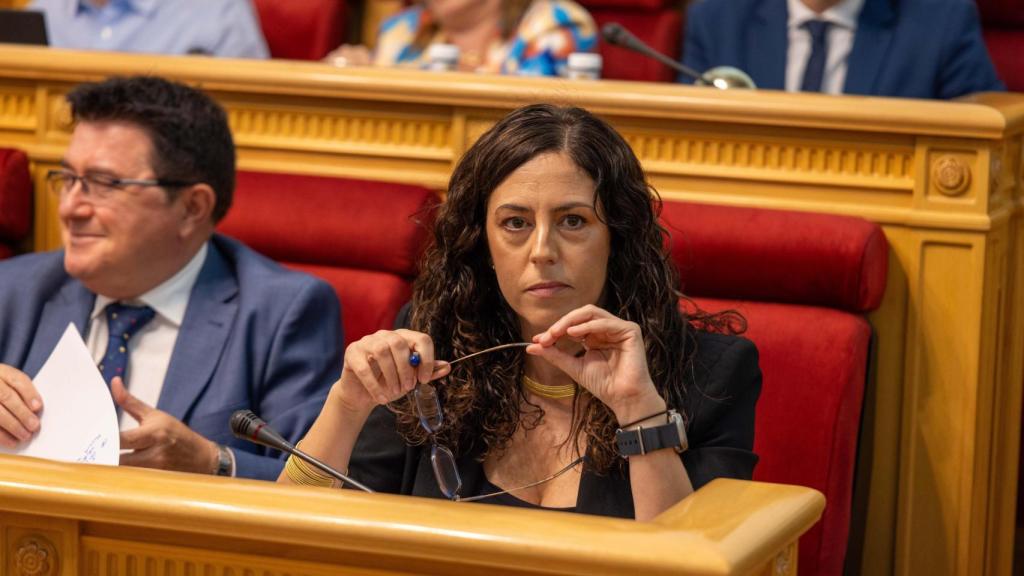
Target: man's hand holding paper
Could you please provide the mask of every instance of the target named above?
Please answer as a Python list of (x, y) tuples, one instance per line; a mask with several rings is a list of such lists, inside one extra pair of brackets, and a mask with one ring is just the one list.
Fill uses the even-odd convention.
[(0, 402), (7, 418), (0, 418), (0, 427), (4, 435), (0, 453), (9, 453), (58, 460), (116, 465), (119, 459), (119, 442), (116, 413), (109, 392), (74, 324), (69, 324), (48, 359), (33, 379), (16, 369), (4, 365), (0, 376)]
[(21, 443), (28, 441), (39, 429), (40, 423), (38, 414), (42, 408), (42, 401), (30, 378), (21, 371), (11, 366), (0, 364), (0, 445), (13, 450)]

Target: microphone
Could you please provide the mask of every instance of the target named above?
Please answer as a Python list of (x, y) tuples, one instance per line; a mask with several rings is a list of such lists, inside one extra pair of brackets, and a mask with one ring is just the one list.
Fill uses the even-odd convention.
[(375, 492), (368, 487), (351, 478), (312, 456), (298, 449), (273, 429), (261, 418), (249, 410), (238, 410), (232, 414), (229, 421), (230, 429), (236, 437), (261, 445), (286, 452), (314, 466), (325, 473), (341, 481), (369, 493)]
[(703, 75), (693, 69), (678, 62), (648, 45), (638, 38), (619, 23), (612, 22), (607, 24), (602, 28), (601, 33), (606, 42), (643, 54), (658, 61), (667, 66), (697, 81), (705, 81)]
[(755, 88), (754, 82), (745, 72), (732, 67), (722, 66), (714, 68), (702, 74), (693, 69), (678, 62), (648, 45), (642, 41), (619, 23), (612, 22), (607, 24), (602, 28), (601, 33), (606, 42), (643, 54), (696, 81), (697, 85), (709, 85), (720, 89), (735, 88)]

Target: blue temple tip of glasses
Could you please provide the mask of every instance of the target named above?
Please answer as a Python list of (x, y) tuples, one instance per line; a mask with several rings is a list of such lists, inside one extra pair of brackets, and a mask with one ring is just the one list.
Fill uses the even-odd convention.
[(418, 367), (421, 363), (421, 357), (419, 353), (413, 350), (409, 357), (409, 361), (410, 365), (414, 367)]

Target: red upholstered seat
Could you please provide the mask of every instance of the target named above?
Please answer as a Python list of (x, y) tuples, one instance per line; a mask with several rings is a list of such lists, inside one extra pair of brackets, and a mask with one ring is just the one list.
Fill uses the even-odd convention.
[(346, 0), (255, 0), (255, 5), (270, 53), (273, 58), (308, 60), (319, 60), (344, 41), (348, 9)]
[(390, 328), (400, 307), (409, 299), (420, 253), (426, 243), (437, 197), (431, 190), (414, 186), (338, 178), (239, 171), (234, 206), (219, 226), (221, 232), (237, 237), (256, 250), (288, 266), (321, 277), (334, 287), (342, 304), (342, 314), (346, 344), (382, 328)]
[(886, 282), (888, 245), (879, 225), (861, 219), (844, 216), (711, 205), (685, 202), (664, 202), (662, 220), (670, 235), (671, 252), (683, 279), (683, 292), (689, 296), (696, 296), (817, 305), (857, 312), (871, 311), (880, 304)]
[(15, 245), (25, 239), (31, 228), (33, 213), (33, 188), (29, 172), (29, 166), (26, 154), (18, 149), (0, 148), (0, 259), (13, 255)]
[[(681, 48), (683, 21), (683, 15), (674, 2), (663, 0), (581, 0), (581, 4), (589, 10), (599, 27), (611, 22), (618, 22), (652, 47), (678, 61)], [(599, 44), (599, 50), (604, 60), (603, 77), (607, 79), (674, 82), (676, 73), (658, 62), (622, 48), (609, 45), (602, 40)]]
[(982, 20), (983, 32), (989, 51), (1000, 77), (1011, 91), (1024, 92), (1024, 29), (1024, 4), (1018, 0), (978, 0), (977, 3)]
[(665, 202), (663, 220), (671, 233), (670, 247), (683, 276), (684, 290), (698, 306), (709, 311), (736, 309), (748, 319), (748, 336), (758, 347), (763, 378), (755, 428), (755, 451), (761, 457), (755, 472), (755, 480), (805, 485), (825, 493), (827, 504), (821, 521), (800, 539), (799, 574), (842, 574), (849, 532), (858, 433), (872, 330), (862, 314), (879, 306), (886, 282), (888, 247), (880, 226), (857, 218), (672, 202)]

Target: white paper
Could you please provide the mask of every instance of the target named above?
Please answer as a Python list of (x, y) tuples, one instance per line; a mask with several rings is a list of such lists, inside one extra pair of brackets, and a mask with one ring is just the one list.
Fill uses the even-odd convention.
[(120, 452), (118, 423), (112, 396), (81, 337), (73, 324), (69, 324), (62, 337), (32, 382), (43, 399), (39, 432), (28, 442), (12, 450), (0, 446), (0, 452), (65, 461), (118, 465)]

